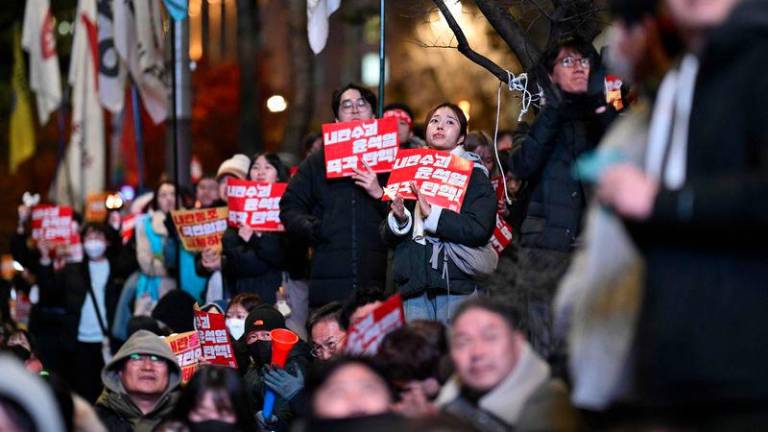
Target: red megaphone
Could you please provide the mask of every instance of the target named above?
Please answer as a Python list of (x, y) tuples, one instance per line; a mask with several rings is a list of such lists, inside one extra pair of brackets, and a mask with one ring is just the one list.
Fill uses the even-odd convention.
[(299, 341), (299, 336), (290, 330), (282, 328), (270, 330), (272, 342), (272, 354), (271, 363), (273, 366), (284, 367), (289, 353), (294, 345)]

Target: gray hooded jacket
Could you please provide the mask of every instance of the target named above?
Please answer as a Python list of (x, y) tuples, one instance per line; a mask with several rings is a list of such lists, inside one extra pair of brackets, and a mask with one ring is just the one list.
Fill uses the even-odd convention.
[[(145, 330), (139, 330), (129, 338), (117, 353), (111, 362), (105, 366), (101, 373), (104, 389), (96, 403), (97, 412), (104, 423), (110, 431), (150, 431), (170, 414), (178, 399), (178, 389), (181, 379), (181, 370), (177, 363), (175, 355), (161, 337)], [(145, 414), (135, 405), (125, 390), (120, 377), (120, 372), (126, 359), (133, 354), (152, 354), (167, 360), (169, 366), (168, 386), (150, 413)]]

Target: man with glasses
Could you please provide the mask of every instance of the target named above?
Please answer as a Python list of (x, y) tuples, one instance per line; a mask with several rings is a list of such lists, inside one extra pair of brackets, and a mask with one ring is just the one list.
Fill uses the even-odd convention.
[(342, 310), (342, 305), (337, 302), (332, 302), (316, 310), (310, 318), (307, 327), (313, 346), (311, 352), (312, 356), (320, 360), (326, 361), (342, 353), (342, 349), (346, 338), (346, 331), (341, 327), (340, 318)]
[(559, 280), (565, 272), (580, 233), (581, 219), (587, 200), (584, 185), (572, 175), (573, 164), (580, 155), (596, 146), (615, 113), (607, 107), (601, 86), (594, 92), (590, 91), (590, 76), (597, 68), (595, 50), (588, 44), (576, 38), (562, 41), (545, 53), (542, 60), (553, 86), (546, 98), (546, 103), (520, 145), (510, 156), (510, 170), (516, 180), (525, 180), (528, 185), (523, 193), (529, 201), (520, 231), (518, 255), (519, 266), (514, 283), (514, 298), (522, 299), (520, 306), (528, 325), (531, 344), (545, 359), (553, 353), (557, 344), (551, 330), (550, 305)]
[(139, 330), (126, 341), (110, 363), (105, 366), (101, 374), (104, 389), (96, 404), (96, 412), (109, 431), (150, 431), (169, 416), (178, 399), (178, 390), (181, 379), (181, 370), (171, 349), (160, 337), (146, 330)]
[[(280, 203), (281, 211), (280, 217), (289, 235), (309, 243), (313, 250), (310, 280), (309, 301), (311, 307), (318, 307), (333, 301), (344, 301), (360, 286), (384, 286), (387, 250), (378, 233), (379, 224), (387, 215), (387, 205), (381, 201), (386, 175), (378, 176), (367, 167), (360, 167), (352, 177), (340, 179), (326, 179), (324, 152), (320, 151), (311, 155), (303, 162), (295, 176), (291, 180)], [(375, 95), (366, 88), (353, 84), (349, 84), (333, 92), (332, 108), (336, 122), (374, 119)]]

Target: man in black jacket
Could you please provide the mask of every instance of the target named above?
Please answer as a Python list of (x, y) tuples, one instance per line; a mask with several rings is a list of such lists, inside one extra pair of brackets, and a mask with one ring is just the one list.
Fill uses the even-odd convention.
[(764, 430), (768, 424), (765, 407), (768, 402), (768, 345), (761, 342), (768, 337), (768, 255), (762, 240), (768, 232), (768, 104), (768, 80), (764, 79), (768, 60), (768, 4), (763, 0), (714, 0), (706, 2), (666, 0), (668, 8), (682, 32), (689, 54), (664, 78), (657, 97), (644, 171), (623, 164), (608, 169), (599, 181), (598, 198), (623, 216), (644, 258), (646, 274), (634, 361), (638, 399), (660, 414), (663, 407), (684, 418), (679, 428), (695, 430)]
[(551, 331), (550, 305), (559, 280), (565, 272), (580, 232), (582, 214), (586, 206), (587, 194), (582, 184), (572, 176), (572, 166), (580, 155), (596, 146), (616, 113), (607, 110), (602, 90), (590, 91), (590, 73), (595, 70), (596, 57), (590, 45), (576, 39), (568, 39), (557, 44), (544, 55), (543, 62), (555, 87), (554, 92), (547, 97), (546, 104), (520, 145), (510, 158), (510, 170), (516, 179), (528, 181), (530, 201), (520, 230), (519, 267), (513, 289), (526, 291), (514, 297), (525, 299), (526, 304), (521, 306), (527, 319), (531, 344), (545, 358), (551, 354), (556, 344)]
[[(309, 302), (311, 306), (320, 306), (332, 301), (343, 301), (359, 287), (373, 285), (383, 287), (385, 278), (387, 250), (378, 234), (378, 226), (386, 215), (387, 207), (380, 199), (383, 194), (382, 186), (385, 182), (385, 176), (378, 176), (368, 169), (360, 170), (352, 177), (340, 179), (326, 179), (324, 152), (316, 152), (309, 156), (301, 165), (296, 175), (292, 178), (280, 203), (281, 212), (280, 217), (289, 234), (310, 243), (314, 250), (310, 280)], [(333, 93), (332, 108), (337, 122), (369, 119), (374, 117), (373, 110), (376, 105), (376, 96), (366, 88), (353, 84), (349, 84)]]

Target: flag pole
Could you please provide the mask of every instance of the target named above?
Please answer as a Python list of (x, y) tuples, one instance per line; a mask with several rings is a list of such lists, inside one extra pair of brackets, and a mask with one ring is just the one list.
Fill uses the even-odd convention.
[[(172, 110), (172, 130), (173, 152), (173, 170), (175, 193), (175, 208), (177, 211), (180, 207), (181, 195), (179, 178), (178, 141), (178, 136), (177, 95), (177, 71), (176, 30), (177, 20), (172, 20), (170, 25), (171, 45), (172, 71), (172, 88), (171, 92), (172, 102), (171, 106)], [(180, 266), (181, 260), (180, 239), (176, 238), (177, 242), (175, 253), (176, 276), (175, 276), (177, 289), (182, 289), (181, 282), (181, 270)], [(171, 217), (170, 214), (165, 217)]]
[(174, 180), (176, 198), (175, 207), (178, 210), (180, 202), (179, 176), (178, 157), (178, 129), (177, 106), (177, 78), (176, 74), (177, 70), (175, 66), (176, 62), (176, 28), (175, 21), (172, 21), (170, 27), (171, 41), (171, 57), (173, 62), (172, 73), (171, 72), (172, 82), (171, 94), (172, 128), (173, 158), (173, 182)]
[(379, 56), (379, 97), (378, 102), (377, 117), (381, 118), (383, 114), (383, 110), (385, 95), (385, 0), (380, 0), (380, 33)]
[(143, 133), (141, 115), (140, 102), (137, 88), (135, 83), (131, 83), (131, 92), (134, 123), (137, 160), (138, 185), (137, 196), (143, 192), (144, 188), (144, 167), (143, 144)]

